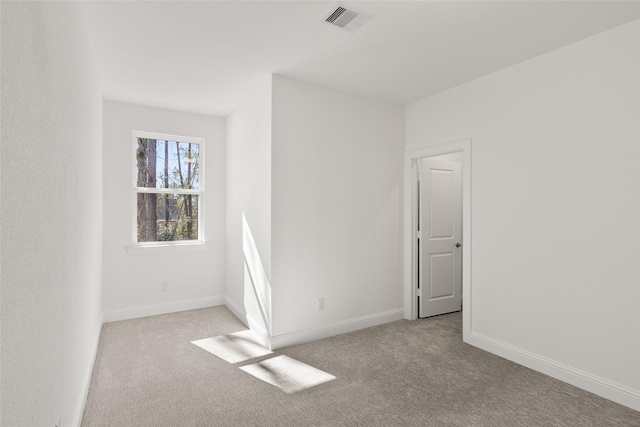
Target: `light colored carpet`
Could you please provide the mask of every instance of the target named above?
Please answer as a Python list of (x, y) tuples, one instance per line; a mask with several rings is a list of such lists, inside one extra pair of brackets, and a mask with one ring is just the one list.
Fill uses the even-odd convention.
[(259, 379), (277, 387), (287, 393), (293, 393), (322, 384), (335, 379), (336, 377), (285, 355), (280, 355), (262, 361), (257, 363), (240, 367), (241, 370)]
[(268, 355), (273, 353), (261, 345), (258, 341), (257, 337), (249, 330), (245, 330), (225, 335), (192, 341), (195, 345), (232, 364), (243, 362), (247, 360)]
[[(280, 355), (255, 363), (238, 367), (244, 372), (258, 379), (274, 386), (287, 393), (294, 393), (336, 379), (332, 375), (284, 355)], [(192, 341), (191, 343), (231, 364), (236, 364), (273, 354), (274, 353), (260, 344), (257, 336), (250, 329), (225, 335)]]
[[(247, 329), (224, 306), (104, 324), (82, 423), (83, 427), (104, 426), (132, 427), (279, 426), (421, 426), (534, 427), (539, 426), (578, 427), (640, 427), (640, 413), (468, 345), (462, 341), (461, 315), (456, 313), (418, 321), (403, 320), (275, 351), (276, 355), (285, 355), (334, 375), (337, 379), (291, 394), (284, 393), (190, 343), (203, 337), (225, 335)], [(247, 365), (260, 360), (248, 360)]]

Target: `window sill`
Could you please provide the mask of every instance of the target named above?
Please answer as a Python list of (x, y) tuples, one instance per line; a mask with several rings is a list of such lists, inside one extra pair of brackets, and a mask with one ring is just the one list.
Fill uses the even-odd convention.
[(174, 243), (154, 245), (136, 245), (126, 246), (125, 248), (128, 255), (145, 255), (165, 253), (176, 253), (183, 252), (202, 251), (207, 249), (208, 244), (203, 242), (191, 242), (189, 243)]

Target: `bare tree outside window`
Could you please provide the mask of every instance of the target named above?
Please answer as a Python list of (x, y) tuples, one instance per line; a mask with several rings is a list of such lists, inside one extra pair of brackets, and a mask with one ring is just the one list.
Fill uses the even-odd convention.
[(201, 148), (199, 143), (167, 139), (136, 137), (136, 158), (137, 172), (136, 181), (137, 203), (136, 208), (137, 242), (186, 241), (199, 239), (199, 215), (202, 192), (200, 184), (201, 162), (200, 156)]

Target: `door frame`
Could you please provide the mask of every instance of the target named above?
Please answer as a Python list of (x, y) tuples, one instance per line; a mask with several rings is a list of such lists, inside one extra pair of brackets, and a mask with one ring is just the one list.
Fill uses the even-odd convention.
[(417, 241), (416, 237), (417, 221), (416, 209), (417, 205), (417, 177), (416, 160), (423, 158), (461, 152), (463, 157), (462, 166), (462, 279), (463, 307), (463, 340), (467, 341), (471, 330), (471, 233), (471, 138), (453, 141), (406, 151), (404, 157), (404, 206), (403, 239), (404, 312), (405, 319), (412, 320), (417, 319), (418, 312), (417, 305)]

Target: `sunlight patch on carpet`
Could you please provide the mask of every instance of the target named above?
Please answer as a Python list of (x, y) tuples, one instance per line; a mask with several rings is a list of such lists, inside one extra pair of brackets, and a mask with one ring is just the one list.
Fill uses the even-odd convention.
[(261, 345), (258, 341), (254, 333), (250, 330), (246, 330), (225, 335), (193, 341), (191, 343), (232, 364), (242, 362), (250, 359), (267, 355), (273, 352)]
[(336, 377), (332, 375), (301, 362), (284, 355), (280, 355), (254, 364), (243, 366), (239, 368), (249, 374), (261, 380), (277, 387), (289, 394), (297, 392), (335, 379)]

